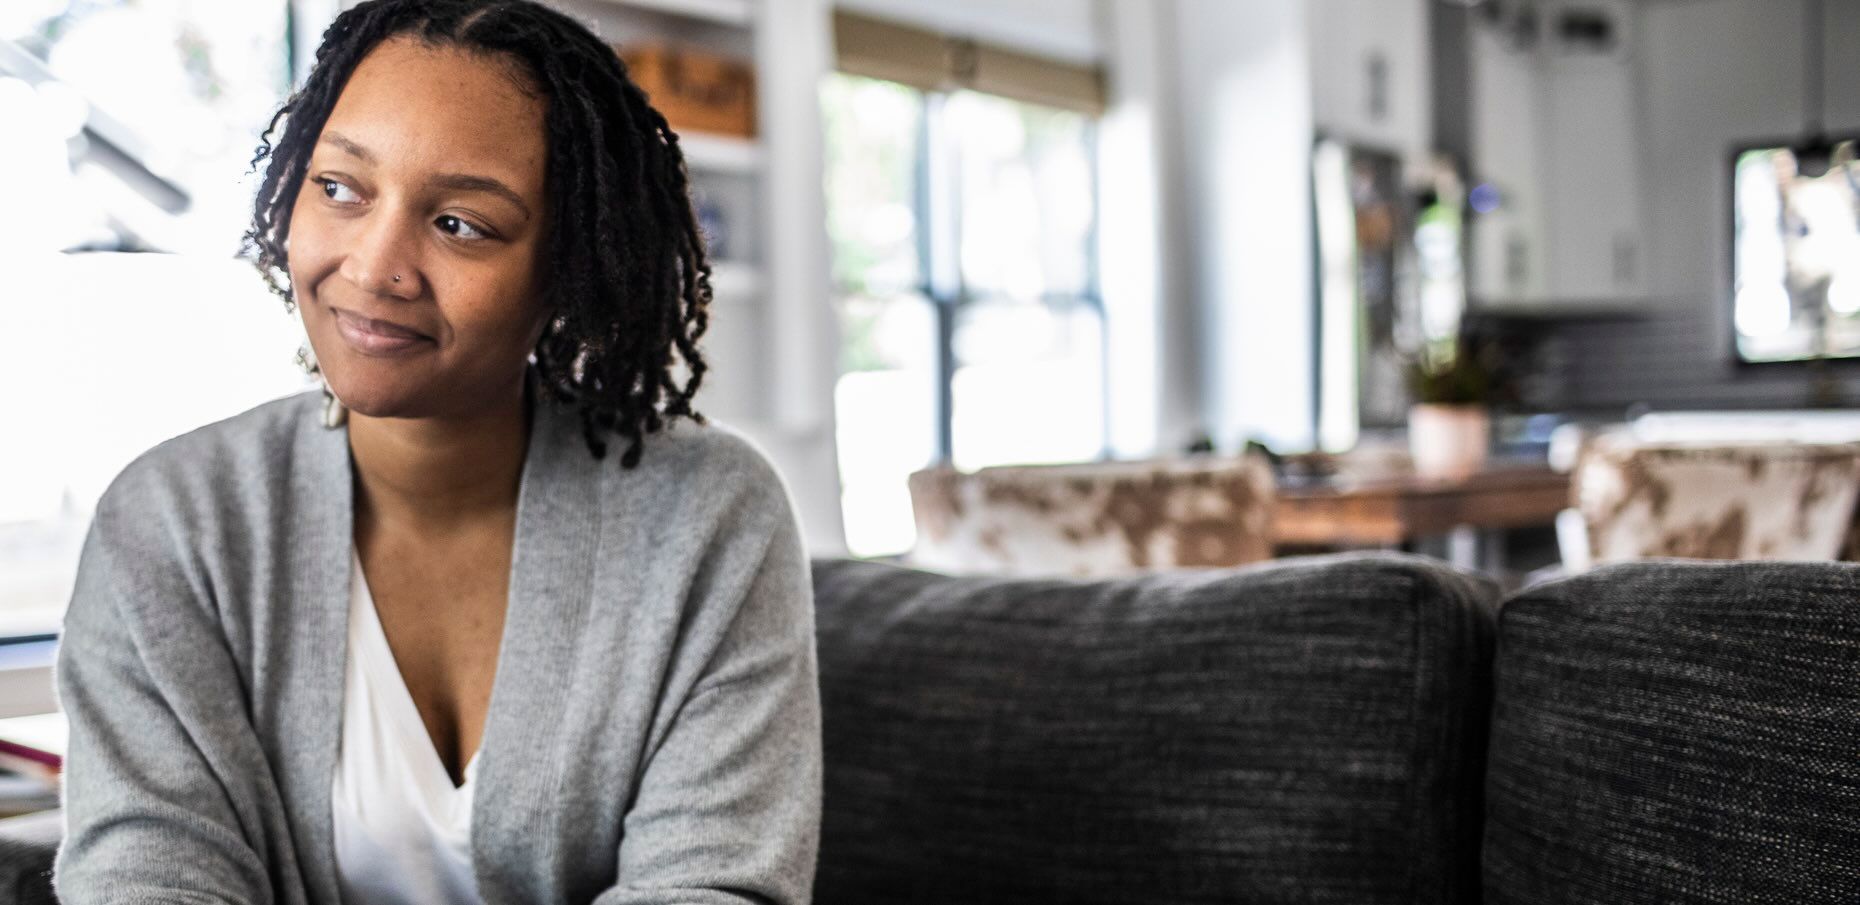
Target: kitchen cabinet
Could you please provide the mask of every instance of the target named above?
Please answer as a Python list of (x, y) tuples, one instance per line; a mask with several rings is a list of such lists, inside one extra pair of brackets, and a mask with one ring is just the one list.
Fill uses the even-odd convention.
[(1479, 309), (1547, 314), (1628, 311), (1639, 307), (1647, 296), (1641, 87), (1635, 51), (1637, 9), (1630, 0), (1572, 0), (1515, 7), (1509, 16), (1535, 16), (1534, 25), (1520, 19), (1477, 20), (1470, 38), (1473, 182), (1492, 189), (1476, 195), (1471, 234), (1471, 297)]

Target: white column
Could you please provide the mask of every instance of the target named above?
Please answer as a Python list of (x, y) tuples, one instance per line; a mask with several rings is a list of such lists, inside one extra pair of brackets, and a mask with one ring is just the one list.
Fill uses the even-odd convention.
[(1120, 460), (1176, 453), (1204, 428), (1196, 311), (1188, 273), (1194, 260), (1187, 227), (1175, 25), (1175, 0), (1105, 0), (1100, 9), (1105, 48), (1108, 106), (1099, 128), (1099, 253), (1101, 286), (1107, 314), (1107, 399), (1111, 453)]
[(767, 333), (772, 397), (771, 428), (756, 436), (788, 481), (812, 555), (839, 555), (845, 552), (833, 415), (833, 390), (838, 377), (839, 324), (831, 301), (823, 174), (823, 135), (818, 89), (831, 64), (831, 9), (826, 0), (758, 0), (754, 27), (758, 82), (758, 123), (767, 158), (762, 188), (765, 238), (762, 259), (766, 274)]
[(1184, 244), (1193, 251), (1192, 291), (1200, 312), (1205, 413), (1218, 447), (1231, 450), (1251, 435), (1286, 450), (1308, 449), (1313, 445), (1312, 222), (1310, 206), (1310, 162), (1313, 135), (1305, 4), (1300, 0), (1177, 0), (1176, 34), (1180, 108), (1188, 202)]

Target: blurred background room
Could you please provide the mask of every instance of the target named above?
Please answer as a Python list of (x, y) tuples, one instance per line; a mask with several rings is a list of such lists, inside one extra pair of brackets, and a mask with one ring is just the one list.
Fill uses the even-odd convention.
[[(1515, 585), (1606, 560), (1658, 555), (1827, 559), (1846, 556), (1857, 488), (1860, 382), (1859, 2), (1825, 0), (549, 0), (596, 27), (680, 133), (715, 270), (708, 374), (696, 408), (748, 434), (782, 469), (814, 555), (880, 558), (955, 572), (1097, 575), (1365, 547), (1429, 552)], [(0, 716), (51, 709), (45, 671), (94, 501), (123, 464), (161, 440), (311, 385), (297, 362), (302, 328), (239, 253), (257, 177), (248, 170), (260, 135), (344, 0), (4, 0), (0, 19), (0, 520)]]

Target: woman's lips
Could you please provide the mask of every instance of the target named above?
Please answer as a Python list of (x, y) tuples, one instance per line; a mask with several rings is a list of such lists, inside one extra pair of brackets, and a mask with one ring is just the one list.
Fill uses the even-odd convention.
[(334, 316), (338, 331), (348, 343), (362, 353), (372, 355), (393, 355), (417, 349), (433, 342), (431, 338), (408, 328), (385, 321), (363, 317), (332, 306), (330, 310)]

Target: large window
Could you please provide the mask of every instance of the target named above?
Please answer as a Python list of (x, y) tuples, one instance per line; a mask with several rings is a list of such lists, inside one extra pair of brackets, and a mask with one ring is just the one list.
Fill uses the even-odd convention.
[(7, 426), (0, 447), (0, 639), (54, 632), (72, 589), (82, 540), (99, 494), (131, 458), (162, 440), (307, 385), (293, 359), (302, 331), (249, 265), (236, 258), (258, 176), (246, 176), (261, 129), (290, 88), (287, 0), (0, 0), (0, 168), (8, 185), (0, 219), (0, 422)]
[(842, 322), (842, 372), (835, 394), (845, 525), (851, 552), (865, 556), (901, 553), (915, 542), (906, 477), (932, 462), (949, 462), (965, 470), (996, 464), (1078, 461), (1102, 457), (1106, 448), (1103, 312), (1097, 289), (1094, 244), (1093, 118), (1085, 114), (972, 91), (926, 91), (893, 82), (841, 74), (824, 86), (829, 219), (836, 295)]

